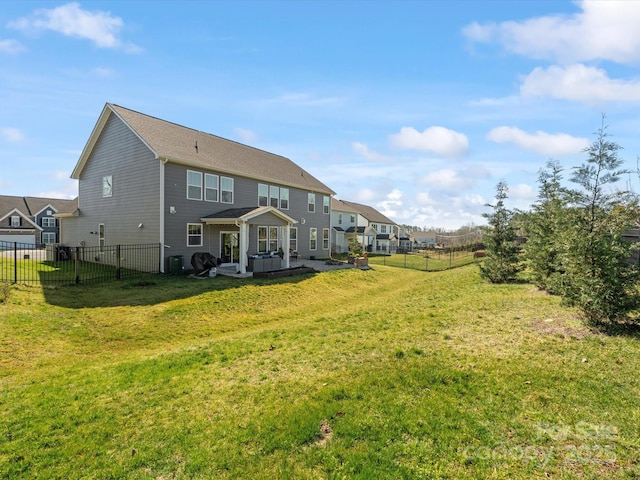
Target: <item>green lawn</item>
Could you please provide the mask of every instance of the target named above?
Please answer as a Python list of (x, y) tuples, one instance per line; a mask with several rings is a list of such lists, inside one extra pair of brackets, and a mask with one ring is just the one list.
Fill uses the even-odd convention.
[(528, 284), (492, 285), (481, 282), (475, 264), (437, 274), (376, 265), (370, 270), (342, 270), (276, 280), (194, 279), (166, 276), (96, 285), (51, 288), (12, 286), (0, 310), (0, 478), (15, 479), (156, 479), (217, 478), (228, 479), (621, 478), (640, 478), (640, 342), (636, 335), (609, 336), (585, 329), (572, 311), (561, 307), (557, 298), (540, 293)]

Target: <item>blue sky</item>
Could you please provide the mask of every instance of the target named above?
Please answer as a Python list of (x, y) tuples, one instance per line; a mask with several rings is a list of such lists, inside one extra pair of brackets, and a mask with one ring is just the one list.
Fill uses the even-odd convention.
[(585, 161), (583, 150), (593, 139), (604, 112), (612, 138), (624, 148), (620, 154), (634, 170), (640, 151), (640, 28), (640, 1), (533, 1), (529, 0), (369, 1), (109, 1), (64, 2), (4, 0), (0, 9), (0, 194), (73, 198), (78, 186), (69, 177), (106, 101), (292, 158), (338, 193), (337, 198), (370, 204), (398, 223), (450, 229), (482, 222), (499, 180), (508, 182), (510, 207), (528, 208), (537, 196), (537, 173), (551, 157), (569, 169)]

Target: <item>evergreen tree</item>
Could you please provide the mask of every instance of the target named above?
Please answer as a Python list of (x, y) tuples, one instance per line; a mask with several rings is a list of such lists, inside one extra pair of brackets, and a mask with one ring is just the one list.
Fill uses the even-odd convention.
[(596, 140), (585, 151), (588, 156), (587, 161), (575, 170), (570, 180), (580, 188), (570, 191), (571, 207), (566, 209), (563, 230), (558, 236), (561, 253), (560, 258), (564, 271), (558, 287), (565, 301), (581, 310), (588, 321), (595, 323), (620, 320), (640, 305), (638, 286), (640, 271), (637, 266), (629, 262), (633, 245), (622, 238), (623, 233), (634, 226), (638, 219), (638, 199), (632, 192), (615, 190), (614, 186), (628, 171), (623, 169), (623, 161), (618, 157), (619, 145), (609, 140), (604, 122), (596, 134)]
[(504, 202), (508, 195), (508, 186), (504, 180), (499, 182), (496, 188), (496, 205), (488, 205), (494, 211), (483, 215), (488, 221), (488, 225), (483, 228), (483, 242), (486, 248), (487, 255), (480, 266), (481, 276), (493, 283), (502, 283), (515, 280), (518, 273), (521, 269), (516, 231), (513, 222), (514, 213), (505, 207)]
[(549, 160), (546, 166), (546, 170), (541, 170), (538, 177), (539, 187), (538, 203), (534, 204), (531, 211), (525, 215), (525, 227), (527, 234), (527, 241), (524, 247), (524, 256), (531, 279), (538, 288), (552, 292), (556, 290), (563, 267), (559, 264), (561, 248), (558, 238), (564, 228), (565, 215), (567, 204), (567, 190), (561, 186), (563, 169), (557, 161)]

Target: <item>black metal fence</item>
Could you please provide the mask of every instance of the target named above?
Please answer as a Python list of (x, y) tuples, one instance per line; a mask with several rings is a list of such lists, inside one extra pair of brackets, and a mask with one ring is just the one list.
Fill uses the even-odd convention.
[(56, 244), (38, 245), (14, 242), (0, 241), (0, 283), (32, 283), (66, 285), (95, 282), (134, 277), (150, 273), (160, 273), (160, 244), (119, 245), (107, 246), (82, 246), (72, 247)]
[(431, 249), (418, 252), (405, 252), (381, 256), (371, 256), (368, 263), (427, 271), (442, 271), (474, 263), (481, 261), (484, 256), (484, 251), (480, 251), (462, 248), (447, 248), (443, 249)]

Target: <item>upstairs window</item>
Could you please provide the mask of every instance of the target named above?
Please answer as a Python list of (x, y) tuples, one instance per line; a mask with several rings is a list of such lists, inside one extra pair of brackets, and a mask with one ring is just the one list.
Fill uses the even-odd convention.
[(52, 217), (43, 217), (42, 220), (42, 226), (45, 227), (49, 227), (51, 228), (56, 226), (56, 219)]
[(330, 212), (330, 197), (328, 196), (323, 196), (323, 213), (325, 214), (329, 214)]
[(11, 216), (11, 218), (10, 222), (11, 227), (20, 227), (21, 225), (21, 217), (16, 215), (17, 216)]
[(187, 173), (187, 199), (198, 200), (202, 200), (202, 173), (188, 170)]
[(308, 193), (308, 212), (312, 213), (315, 212), (315, 194), (313, 193)]
[(269, 202), (268, 198), (269, 192), (269, 186), (265, 184), (258, 184), (258, 205), (261, 206), (268, 206)]
[(205, 201), (215, 202), (219, 202), (219, 179), (218, 175), (210, 174), (205, 174), (204, 179), (205, 184), (205, 188), (204, 197)]
[(279, 187), (275, 186), (270, 186), (269, 189), (270, 205), (275, 208), (279, 208)]
[(341, 225), (342, 223), (342, 214), (338, 214), (338, 224)]
[(289, 208), (289, 189), (287, 188), (280, 188), (280, 209), (284, 210), (288, 210)]
[(222, 203), (226, 203), (231, 204), (234, 202), (234, 179), (227, 177), (220, 177), (221, 201)]
[(381, 228), (381, 232), (382, 234), (386, 234), (387, 232), (387, 225), (382, 225)]

